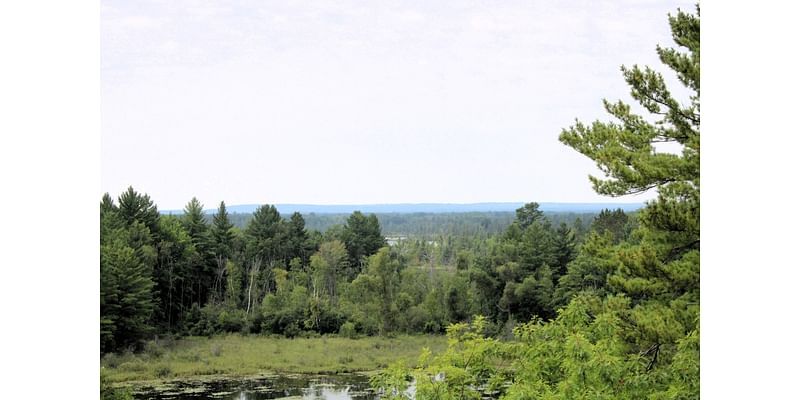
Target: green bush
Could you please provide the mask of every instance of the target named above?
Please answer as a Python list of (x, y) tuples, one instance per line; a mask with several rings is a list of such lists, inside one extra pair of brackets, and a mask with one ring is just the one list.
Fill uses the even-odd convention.
[(118, 369), (122, 371), (135, 372), (141, 372), (146, 370), (146, 363), (141, 360), (137, 358), (124, 362), (118, 365)]
[(356, 339), (357, 335), (355, 324), (352, 324), (354, 323), (348, 321), (341, 325), (340, 329), (339, 330), (339, 335), (345, 337), (352, 339)]
[(160, 364), (162, 365), (157, 366), (155, 370), (155, 373), (157, 377), (162, 378), (170, 377), (172, 374), (172, 370), (170, 366), (165, 364)]
[(300, 328), (296, 322), (290, 322), (286, 327), (284, 331), (284, 335), (288, 338), (293, 338), (298, 336), (301, 332)]
[(159, 358), (163, 355), (165, 351), (164, 347), (157, 340), (151, 341), (146, 343), (144, 347), (144, 352), (148, 357), (153, 358)]
[(109, 368), (117, 368), (121, 362), (122, 361), (120, 356), (119, 356), (114, 353), (106, 353), (101, 359), (101, 364)]

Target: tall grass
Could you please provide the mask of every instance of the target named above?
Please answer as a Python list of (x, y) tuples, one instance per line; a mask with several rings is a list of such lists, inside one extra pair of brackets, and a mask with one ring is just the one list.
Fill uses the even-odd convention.
[(177, 340), (169, 343), (156, 341), (148, 343), (144, 352), (137, 354), (106, 354), (100, 362), (108, 382), (120, 382), (136, 380), (152, 380), (210, 375), (244, 376), (266, 373), (334, 373), (368, 371), (376, 371), (400, 360), (410, 367), (415, 363), (423, 347), (429, 347), (435, 354), (446, 348), (446, 338), (442, 336), (398, 336), (393, 338), (371, 337), (352, 339), (341, 337), (326, 337), (289, 339), (281, 337), (247, 336), (233, 334), (214, 338), (192, 337)]

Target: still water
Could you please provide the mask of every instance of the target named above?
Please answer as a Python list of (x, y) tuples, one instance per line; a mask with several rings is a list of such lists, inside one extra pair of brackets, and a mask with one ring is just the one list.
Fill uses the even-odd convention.
[(222, 399), (227, 400), (302, 399), (339, 400), (373, 400), (378, 398), (370, 387), (368, 377), (355, 374), (340, 374), (338, 375), (299, 375), (273, 376), (243, 379), (229, 379), (202, 381), (175, 381), (155, 387), (151, 386), (139, 386), (134, 394), (135, 399), (174, 400)]

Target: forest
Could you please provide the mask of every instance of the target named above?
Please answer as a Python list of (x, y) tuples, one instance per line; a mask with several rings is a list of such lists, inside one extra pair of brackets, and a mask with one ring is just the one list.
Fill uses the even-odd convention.
[[(484, 397), (512, 399), (699, 399), (700, 375), (700, 23), (698, 6), (695, 14), (680, 12), (668, 18), (677, 49), (657, 47), (658, 58), (673, 71), (690, 96), (688, 105), (681, 104), (668, 89), (662, 74), (648, 67), (622, 67), (622, 76), (646, 116), (638, 115), (629, 104), (604, 100), (605, 109), (616, 122), (578, 122), (560, 132), (559, 141), (594, 161), (605, 177), (590, 177), (591, 186), (599, 194), (614, 197), (655, 191), (658, 196), (635, 214), (607, 209), (590, 219), (557, 220), (543, 213), (536, 202), (526, 203), (503, 223), (478, 224), (484, 216), (473, 216), (439, 231), (421, 223), (421, 216), (379, 218), (359, 212), (322, 222), (314, 216), (314, 230), (300, 213), (282, 217), (273, 205), (264, 205), (236, 226), (222, 203), (208, 220), (198, 199), (190, 199), (181, 216), (161, 215), (152, 199), (130, 187), (115, 200), (104, 194), (100, 206), (100, 247), (100, 354), (140, 349), (153, 334), (207, 336), (225, 332), (292, 337), (326, 335), (349, 337), (390, 336), (402, 333), (445, 333), (448, 347), (437, 355), (424, 349), (415, 367), (394, 363), (371, 379), (383, 398), (407, 398), (406, 388), (413, 382), (417, 399), (478, 399)], [(388, 232), (398, 235), (405, 223), (413, 225), (399, 240), (387, 241)], [(670, 143), (681, 149), (676, 152), (657, 151), (656, 145)]]

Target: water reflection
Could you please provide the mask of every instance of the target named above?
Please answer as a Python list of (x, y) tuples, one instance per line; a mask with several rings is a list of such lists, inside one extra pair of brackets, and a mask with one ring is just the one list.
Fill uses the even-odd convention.
[(234, 379), (226, 379), (203, 381), (174, 381), (157, 387), (149, 386), (144, 386), (137, 388), (135, 399), (174, 400), (204, 399), (245, 400), (286, 399), (329, 400), (373, 400), (378, 398), (370, 387), (367, 376), (353, 374), (344, 375), (300, 375), (263, 377), (240, 380)]

